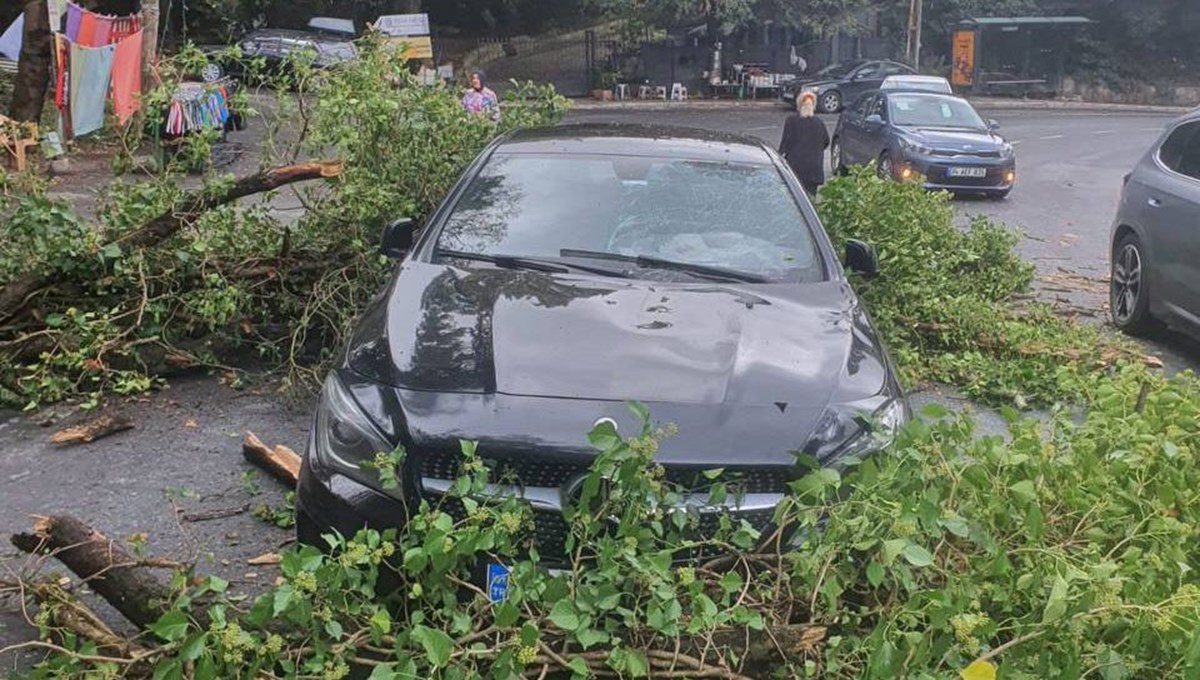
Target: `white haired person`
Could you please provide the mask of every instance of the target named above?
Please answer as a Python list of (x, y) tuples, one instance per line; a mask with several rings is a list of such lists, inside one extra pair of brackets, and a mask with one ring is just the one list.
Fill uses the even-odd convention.
[(825, 124), (815, 116), (816, 96), (811, 92), (805, 91), (797, 99), (797, 111), (786, 120), (779, 153), (784, 157), (805, 190), (811, 196), (815, 196), (825, 180), (824, 165), (824, 152), (830, 145), (830, 138)]

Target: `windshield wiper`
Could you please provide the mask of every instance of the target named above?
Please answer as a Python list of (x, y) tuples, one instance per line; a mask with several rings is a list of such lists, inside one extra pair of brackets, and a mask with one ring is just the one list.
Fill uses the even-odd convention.
[(567, 267), (529, 258), (504, 255), (495, 255), (443, 249), (438, 249), (435, 254), (441, 256), (465, 260), (490, 263), (502, 268), (511, 269), (523, 269), (553, 273), (566, 273), (570, 271)]
[(571, 263), (561, 263), (539, 258), (525, 257), (506, 255), (492, 255), (453, 250), (440, 249), (435, 252), (439, 256), (491, 263), (499, 267), (510, 269), (525, 269), (550, 273), (567, 273), (572, 270), (582, 271), (615, 278), (629, 278), (625, 272), (599, 267), (593, 267)]
[(633, 263), (641, 267), (674, 270), (710, 278), (751, 283), (766, 283), (770, 280), (758, 274), (712, 266), (675, 261), (645, 255), (627, 255), (609, 252), (569, 249), (562, 249), (559, 257), (589, 258)]

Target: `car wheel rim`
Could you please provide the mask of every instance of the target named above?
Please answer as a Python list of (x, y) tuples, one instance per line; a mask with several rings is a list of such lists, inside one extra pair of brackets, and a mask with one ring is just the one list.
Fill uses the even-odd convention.
[(837, 109), (839, 101), (837, 95), (831, 94), (825, 97), (823, 101), (824, 108), (827, 112), (831, 112)]
[(221, 69), (217, 64), (209, 63), (202, 68), (201, 76), (205, 82), (214, 82), (220, 79), (222, 75)]
[(1140, 298), (1142, 283), (1142, 265), (1138, 248), (1133, 244), (1128, 244), (1123, 247), (1115, 261), (1112, 278), (1112, 306), (1114, 317), (1118, 323), (1125, 324), (1133, 317)]
[(893, 168), (892, 163), (889, 157), (885, 156), (880, 160), (879, 167), (879, 174), (882, 179), (891, 179), (893, 175)]

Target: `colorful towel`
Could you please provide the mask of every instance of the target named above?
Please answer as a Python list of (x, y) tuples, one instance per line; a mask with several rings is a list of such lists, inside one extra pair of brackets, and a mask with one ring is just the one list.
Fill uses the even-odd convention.
[(88, 46), (101, 46), (116, 43), (111, 38), (112, 29), (115, 18), (113, 17), (96, 15), (95, 26), (92, 37), (92, 42)]
[(141, 53), (143, 41), (143, 31), (138, 32), (116, 44), (112, 64), (112, 88), (113, 110), (120, 124), (124, 125), (140, 107), (139, 97), (141, 90)]
[(18, 60), (21, 47), (23, 43), (24, 19), (23, 13), (16, 18), (16, 19), (0, 37), (0, 53), (12, 60)]
[[(85, 11), (80, 7), (72, 3), (67, 3), (65, 34), (69, 40), (77, 42), (83, 15)], [(52, 21), (52, 27), (56, 24)]]
[(96, 46), (94, 39), (95, 32), (98, 15), (83, 9), (80, 22), (77, 37), (72, 41), (82, 46), (89, 47)]
[(78, 137), (103, 128), (105, 107), (109, 86), (115, 47), (110, 45), (96, 48), (88, 48), (72, 43), (70, 58), (71, 81), (70, 92), (70, 101), (73, 132)]

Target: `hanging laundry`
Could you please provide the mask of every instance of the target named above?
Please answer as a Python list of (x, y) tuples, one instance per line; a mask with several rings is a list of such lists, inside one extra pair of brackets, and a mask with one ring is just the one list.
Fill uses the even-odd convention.
[(85, 46), (101, 46), (116, 43), (110, 38), (115, 17), (103, 16), (98, 15), (95, 20), (95, 25), (91, 43)]
[(228, 89), (222, 84), (182, 83), (168, 107), (164, 131), (167, 136), (174, 137), (202, 130), (222, 130), (230, 117)]
[(118, 43), (131, 36), (137, 33), (142, 29), (140, 16), (136, 15), (114, 18), (109, 39), (111, 43)]
[(55, 46), (53, 57), (55, 65), (55, 104), (60, 113), (60, 129), (63, 140), (70, 140), (74, 137), (71, 123), (70, 100), (70, 55), (71, 43), (63, 34), (54, 34)]
[(70, 55), (70, 89), (69, 98), (73, 131), (77, 137), (103, 128), (105, 108), (115, 47), (110, 45), (96, 48), (89, 48), (72, 43)]
[(24, 15), (22, 12), (16, 19), (0, 37), (0, 53), (10, 59), (15, 60), (19, 60), (19, 55), (23, 42), (24, 20)]
[[(72, 3), (67, 3), (66, 16), (65, 34), (68, 39), (74, 42), (78, 42), (78, 38), (83, 15), (86, 10)], [(56, 26), (53, 21), (51, 26)]]
[(111, 84), (112, 88), (113, 110), (120, 124), (124, 125), (140, 107), (141, 80), (142, 74), (141, 53), (143, 41), (143, 32), (139, 31), (116, 44), (112, 65)]
[(87, 47), (95, 47), (94, 36), (98, 15), (83, 9), (80, 22), (77, 37), (72, 41), (79, 45)]

